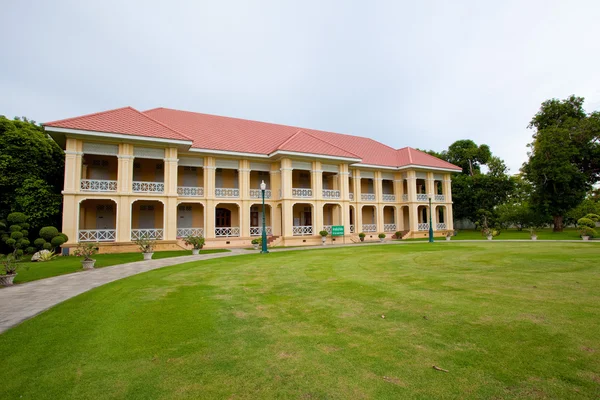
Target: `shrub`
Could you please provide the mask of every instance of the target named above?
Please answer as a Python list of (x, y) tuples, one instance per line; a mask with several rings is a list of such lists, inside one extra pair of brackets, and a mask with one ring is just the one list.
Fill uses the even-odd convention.
[(14, 213), (10, 213), (7, 217), (7, 221), (12, 224), (15, 224), (20, 225), (26, 223), (26, 222), (28, 218), (25, 214), (18, 212), (12, 212)]
[(23, 234), (19, 231), (15, 231), (10, 234), (11, 239), (18, 241), (23, 238)]
[(186, 245), (193, 246), (194, 249), (202, 249), (205, 243), (205, 239), (200, 235), (198, 236), (189, 236), (184, 239), (184, 242)]
[(598, 222), (600, 220), (600, 216), (596, 214), (591, 213), (586, 215), (582, 218), (586, 218), (592, 220), (594, 222)]
[(50, 243), (55, 248), (59, 247), (63, 244), (65, 243), (64, 237), (59, 234), (53, 238), (52, 239)]
[(42, 238), (37, 238), (39, 239), (34, 240), (34, 246), (39, 249), (41, 249), (46, 242), (46, 240)]
[(30, 242), (27, 238), (23, 238), (19, 243), (19, 248), (26, 248), (30, 246)]
[[(35, 261), (43, 262), (50, 261), (55, 258), (59, 256), (57, 255), (56, 255), (54, 251), (45, 250), (41, 250), (38, 254)], [(33, 262), (33, 257), (32, 260)]]
[(12, 225), (9, 227), (9, 231), (12, 232), (20, 232), (22, 229), (20, 225)]
[(17, 258), (19, 258), (23, 256), (24, 252), (22, 249), (18, 249), (12, 254), (15, 254)]
[(319, 235), (323, 237), (326, 237), (329, 233), (325, 230), (323, 230), (319, 232)]
[(147, 237), (148, 236), (143, 236), (133, 242), (139, 247), (139, 248), (142, 253), (152, 253), (154, 248), (155, 242), (154, 240)]
[(18, 266), (18, 261), (17, 257), (13, 254), (9, 254), (5, 256), (0, 256), (0, 266), (2, 267), (0, 271), (3, 274), (10, 275), (15, 274)]
[(592, 229), (596, 228), (595, 227), (595, 223), (592, 219), (584, 217), (582, 218), (581, 218), (577, 221), (577, 225), (580, 227), (588, 227)]
[(40, 229), (39, 234), (39, 236), (47, 241), (51, 241), (53, 237), (57, 236), (59, 233), (57, 228), (50, 226), (46, 227), (44, 227)]
[(385, 233), (381, 233), (377, 236), (381, 239), (382, 239), (386, 237), (386, 234)]
[(365, 238), (366, 234), (362, 232), (357, 235), (361, 238)]
[(256, 238), (251, 241), (251, 242), (253, 245), (258, 244), (258, 245), (262, 244), (262, 238)]
[(10, 238), (5, 241), (5, 242), (7, 245), (12, 247), (15, 246), (16, 242), (16, 240), (12, 238)]
[(35, 247), (30, 247), (32, 246), (28, 247), (27, 247), (25, 251), (28, 254), (34, 254), (36, 251)]
[(74, 252), (74, 255), (78, 257), (84, 257), (84, 261), (93, 261), (92, 256), (98, 253), (98, 243), (93, 243), (87, 242), (85, 243), (79, 243), (77, 247)]
[(394, 235), (396, 239), (401, 239), (402, 237), (402, 232), (400, 231), (396, 231)]
[(43, 249), (47, 250), (51, 250), (52, 248), (52, 247), (51, 243), (47, 242), (45, 242), (42, 247)]
[(58, 234), (58, 236), (60, 236), (64, 238), (64, 242), (62, 243), (67, 242), (68, 242), (69, 239), (67, 235), (61, 232), (61, 233)]
[(580, 235), (583, 237), (584, 236), (588, 236), (593, 238), (597, 233), (595, 230), (586, 226), (583, 226), (579, 228)]

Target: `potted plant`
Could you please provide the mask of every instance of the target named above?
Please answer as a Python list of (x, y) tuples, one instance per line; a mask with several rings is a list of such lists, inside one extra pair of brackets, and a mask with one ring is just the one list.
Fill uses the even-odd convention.
[(14, 278), (17, 274), (18, 260), (14, 253), (13, 254), (9, 254), (3, 257), (0, 263), (1, 268), (0, 273), (0, 285), (5, 286), (9, 286), (13, 285)]
[(530, 227), (529, 232), (530, 230), (530, 234), (531, 240), (537, 240), (537, 235), (536, 228), (534, 227)]
[(151, 260), (153, 255), (153, 251), (155, 243), (155, 241), (145, 236), (141, 237), (135, 241), (135, 243), (143, 254), (143, 259), (146, 260)]
[(83, 260), (81, 261), (83, 269), (93, 269), (96, 261), (91, 257), (96, 254), (97, 254), (98, 250), (98, 243), (93, 243), (88, 242), (86, 243), (79, 243), (75, 251), (74, 250), (74, 255), (78, 257), (83, 257)]
[(184, 243), (189, 246), (193, 246), (192, 250), (192, 254), (194, 255), (198, 255), (200, 251), (203, 247), (205, 243), (205, 240), (202, 235), (196, 236), (189, 235), (191, 236), (187, 236), (184, 240)]
[(396, 239), (402, 239), (402, 232), (400, 231), (396, 231), (394, 235)]
[(452, 231), (448, 231), (447, 233), (446, 231), (446, 241), (450, 241), (453, 235), (453, 232)]
[(384, 242), (385, 238), (386, 238), (386, 234), (385, 233), (382, 233), (378, 234), (378, 236), (379, 240), (380, 238), (380, 242)]
[(365, 242), (364, 241), (366, 234), (362, 232), (360, 233), (358, 234), (360, 235), (358, 235), (361, 242)]
[(251, 242), (253, 246), (254, 250), (258, 250), (262, 243), (262, 238), (256, 238), (251, 241)]
[(324, 245), (326, 244), (326, 238), (328, 234), (329, 233), (325, 230), (323, 230), (319, 232), (320, 237), (321, 235), (322, 245)]
[(579, 219), (577, 223), (579, 230), (579, 232), (583, 240), (588, 240), (596, 235), (595, 226), (595, 221), (591, 218), (586, 218), (593, 214), (589, 214), (584, 217)]

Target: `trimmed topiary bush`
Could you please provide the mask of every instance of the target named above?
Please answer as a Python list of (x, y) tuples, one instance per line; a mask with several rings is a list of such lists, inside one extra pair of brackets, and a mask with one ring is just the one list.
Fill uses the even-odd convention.
[(49, 227), (45, 227), (41, 228), (39, 232), (39, 236), (49, 242), (56, 236), (60, 233), (59, 232), (57, 228), (50, 226)]
[(25, 251), (28, 254), (33, 254), (37, 251), (36, 250), (35, 248), (30, 246), (31, 247), (27, 247)]
[(59, 247), (66, 242), (65, 241), (64, 236), (58, 235), (53, 238), (52, 238), (51, 242), (50, 242), (53, 247)]
[(42, 238), (39, 238), (34, 240), (34, 246), (39, 249), (42, 249), (43, 246), (46, 242), (46, 240)]
[(45, 242), (42, 247), (43, 249), (47, 250), (51, 250), (52, 248), (52, 244), (48, 242)]

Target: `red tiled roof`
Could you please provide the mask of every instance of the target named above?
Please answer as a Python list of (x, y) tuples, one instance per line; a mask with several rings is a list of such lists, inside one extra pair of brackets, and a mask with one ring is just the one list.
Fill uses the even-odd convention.
[(408, 147), (397, 150), (369, 138), (276, 124), (192, 112), (161, 108), (140, 112), (130, 107), (117, 109), (48, 123), (44, 126), (114, 133), (179, 140), (192, 141), (192, 148), (268, 155), (278, 151), (286, 151), (319, 155), (359, 159), (361, 164), (390, 167), (394, 168), (411, 165), (460, 171), (460, 168), (415, 149)]
[(72, 118), (49, 122), (42, 125), (47, 126), (81, 130), (132, 135), (176, 140), (191, 141), (191, 139), (160, 122), (155, 120), (149, 116), (136, 110), (131, 107), (124, 107), (116, 109)]

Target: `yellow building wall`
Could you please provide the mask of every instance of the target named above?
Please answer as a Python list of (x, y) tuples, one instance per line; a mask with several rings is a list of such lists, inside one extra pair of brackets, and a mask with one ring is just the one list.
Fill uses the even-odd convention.
[(139, 229), (140, 223), (140, 206), (145, 205), (150, 205), (154, 206), (154, 229), (163, 229), (164, 208), (162, 203), (158, 201), (151, 201), (141, 200), (133, 203), (132, 210), (132, 214), (131, 219), (132, 229)]

